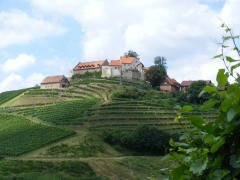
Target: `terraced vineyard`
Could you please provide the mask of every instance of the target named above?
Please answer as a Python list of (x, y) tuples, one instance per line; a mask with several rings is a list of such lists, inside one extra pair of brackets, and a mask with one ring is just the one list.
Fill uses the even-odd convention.
[(26, 91), (28, 89), (23, 89), (21, 90), (9, 91), (1, 93), (0, 94), (0, 105), (16, 97)]
[[(44, 90), (36, 88), (10, 92), (0, 94), (0, 103), (2, 106), (0, 109), (0, 156), (11, 158), (0, 162), (0, 178), (19, 178), (40, 176), (43, 179), (82, 179), (100, 179), (99, 175), (105, 179), (133, 179), (150, 178), (161, 179), (165, 176), (159, 169), (159, 167), (165, 168), (168, 164), (162, 163), (160, 157), (144, 156), (137, 157), (133, 152), (115, 148), (113, 145), (109, 144), (103, 139), (102, 134), (104, 131), (117, 130), (127, 132), (132, 132), (140, 125), (146, 125), (153, 126), (169, 133), (175, 134), (179, 132), (189, 130), (190, 126), (187, 121), (178, 122), (174, 121), (179, 103), (171, 94), (162, 94), (155, 90), (152, 90), (147, 83), (140, 81), (123, 81), (124, 86), (119, 86), (119, 79), (104, 79), (88, 78), (72, 81), (69, 89), (49, 90)], [(193, 114), (198, 114), (203, 115), (206, 120), (211, 121), (215, 119), (217, 115), (214, 110), (201, 112), (197, 106), (192, 113), (184, 114), (186, 117)], [(18, 170), (14, 169), (20, 163), (24, 164)], [(120, 91), (130, 92), (122, 95)], [(120, 96), (116, 97), (116, 92), (120, 92)], [(2, 173), (7, 169), (7, 174)], [(87, 173), (82, 173), (85, 168)], [(62, 162), (58, 166), (56, 162)]]
[[(173, 133), (184, 130), (190, 128), (188, 121), (183, 121), (180, 123), (173, 121), (176, 116), (177, 111), (178, 110), (171, 106), (166, 106), (166, 104), (163, 106), (155, 104), (150, 102), (142, 101), (133, 101), (125, 100), (127, 101), (114, 102), (110, 104), (104, 105), (98, 108), (93, 109), (94, 114), (88, 119), (91, 125), (91, 129), (95, 129), (118, 128), (130, 128), (135, 127), (141, 124), (157, 126), (159, 128), (166, 131)], [(186, 117), (190, 115), (202, 115), (207, 120), (212, 120), (216, 118), (216, 114), (215, 111), (208, 111), (203, 112), (199, 110), (196, 110), (191, 113), (185, 114)]]
[[(33, 106), (40, 105), (38, 106), (52, 104), (59, 102), (77, 100), (90, 99), (94, 98), (99, 99), (103, 101), (108, 102), (110, 99), (109, 95), (111, 91), (119, 86), (120, 85), (110, 83), (108, 84), (103, 84), (95, 82), (91, 82), (93, 83), (85, 84), (76, 84), (67, 89), (57, 89), (53, 90), (41, 89), (31, 89), (23, 92), (25, 93), (20, 97), (7, 104), (7, 107), (17, 107), (30, 106), (35, 105)], [(1, 95), (0, 98), (4, 98)]]
[(100, 101), (97, 99), (86, 99), (84, 100), (77, 100), (61, 102), (57, 103), (53, 105), (49, 105), (41, 107), (24, 108), (16, 109), (12, 110), (14, 113), (22, 115), (40, 119), (41, 120), (59, 125), (81, 124), (81, 122), (87, 121), (87, 116), (90, 112), (89, 111), (90, 108), (97, 105)]
[(67, 130), (55, 127), (48, 126), (38, 123), (33, 122), (23, 117), (10, 115), (0, 114), (0, 125), (1, 123), (0, 130), (0, 156), (15, 156), (38, 148), (42, 146), (58, 140), (75, 133), (71, 130)]

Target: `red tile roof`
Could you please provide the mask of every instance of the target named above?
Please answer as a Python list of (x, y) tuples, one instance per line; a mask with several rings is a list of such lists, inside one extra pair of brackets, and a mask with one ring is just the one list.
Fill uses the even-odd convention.
[(93, 69), (100, 68), (103, 64), (105, 62), (104, 60), (101, 60), (97, 61), (87, 62), (79, 63), (78, 66), (77, 64), (73, 70), (78, 70)]
[[(182, 81), (181, 86), (185, 86), (186, 87), (190, 86), (193, 82), (197, 82), (196, 81), (190, 80), (186, 81)], [(202, 80), (205, 81), (206, 84), (211, 84), (211, 80)]]
[(167, 83), (173, 86), (179, 86), (177, 87), (181, 86), (180, 83), (179, 83), (174, 79), (167, 77), (165, 80)]
[(57, 75), (55, 76), (47, 76), (46, 79), (45, 77), (41, 83), (42, 84), (46, 84), (59, 83), (63, 80), (67, 80), (67, 78), (65, 76), (61, 75)]
[(121, 65), (120, 60), (111, 60), (109, 65), (112, 66), (120, 66)]
[(121, 63), (124, 64), (131, 64), (137, 59), (135, 57), (131, 57), (121, 56), (120, 59)]
[(128, 57), (123, 56), (119, 58), (121, 59), (119, 60), (111, 60), (109, 65), (112, 66), (121, 66), (123, 64), (131, 64), (137, 59), (134, 57)]

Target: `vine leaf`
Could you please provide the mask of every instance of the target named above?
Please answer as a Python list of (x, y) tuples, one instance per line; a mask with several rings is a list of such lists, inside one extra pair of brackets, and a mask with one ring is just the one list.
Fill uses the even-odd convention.
[(225, 140), (222, 138), (218, 140), (217, 143), (216, 143), (212, 145), (210, 150), (211, 152), (212, 153), (216, 153), (214, 152), (218, 151), (219, 148), (224, 144), (225, 144)]
[(229, 74), (227, 73), (225, 73), (225, 69), (219, 69), (217, 76), (217, 80), (219, 88), (220, 87), (224, 87), (226, 85)]
[(191, 164), (190, 171), (194, 174), (201, 175), (204, 170), (206, 169), (208, 161), (208, 158), (204, 158), (206, 159), (202, 159), (194, 160), (193, 164), (192, 162)]
[(228, 56), (226, 56), (226, 60), (229, 62), (236, 62), (240, 60), (236, 60)]

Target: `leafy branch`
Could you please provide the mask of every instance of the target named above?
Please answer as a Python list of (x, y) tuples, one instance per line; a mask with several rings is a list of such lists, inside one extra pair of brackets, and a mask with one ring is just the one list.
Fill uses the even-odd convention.
[[(176, 163), (169, 171), (169, 175), (170, 179), (240, 179), (240, 112), (240, 82), (237, 81), (232, 84), (228, 84), (228, 80), (230, 76), (235, 78), (236, 81), (239, 77), (235, 70), (240, 67), (239, 59), (240, 57), (240, 52), (236, 42), (239, 37), (234, 35), (231, 29), (224, 23), (222, 27), (227, 35), (223, 37), (223, 41), (221, 45), (222, 51), (221, 53), (213, 58), (220, 58), (224, 63), (225, 69), (219, 69), (216, 79), (218, 84), (215, 86), (206, 86), (200, 94), (200, 96), (206, 93), (210, 94), (211, 98), (200, 107), (203, 111), (211, 109), (218, 112), (218, 115), (216, 119), (204, 119), (200, 116), (189, 116), (188, 120), (193, 127), (190, 131), (186, 131), (180, 138), (179, 142), (170, 141), (170, 145), (174, 148), (164, 160), (172, 160)], [(226, 48), (230, 48), (226, 44), (229, 40), (234, 51), (237, 51), (238, 59), (235, 59), (229, 56), (226, 56), (224, 52)], [(190, 106), (186, 106), (182, 108), (183, 112), (190, 112), (194, 109)]]

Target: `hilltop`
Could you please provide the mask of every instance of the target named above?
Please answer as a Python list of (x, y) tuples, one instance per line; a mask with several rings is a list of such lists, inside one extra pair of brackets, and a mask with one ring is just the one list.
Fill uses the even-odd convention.
[[(0, 120), (1, 124), (0, 133), (0, 144), (3, 146), (0, 149), (0, 154), (4, 159), (0, 164), (0, 176), (7, 177), (32, 177), (37, 174), (46, 179), (56, 178), (75, 179), (85, 168), (86, 170), (82, 177), (118, 179), (138, 179), (150, 177), (154, 177), (158, 179), (164, 176), (164, 172), (160, 171), (161, 168), (165, 168), (167, 164), (163, 164), (159, 155), (149, 156), (121, 146), (118, 143), (112, 144), (105, 140), (103, 134), (107, 132), (117, 132), (127, 134), (133, 132), (141, 125), (147, 125), (163, 131), (171, 135), (187, 130), (191, 127), (187, 121), (181, 122), (174, 121), (177, 111), (177, 106), (181, 104), (173, 94), (162, 93), (151, 88), (148, 83), (138, 80), (124, 80), (121, 87), (118, 78), (112, 78), (108, 79), (88, 77), (89, 78), (75, 79), (70, 82), (70, 87), (66, 89), (47, 89), (31, 88), (14, 91), (5, 92), (0, 94)], [(203, 114), (206, 119), (211, 120), (217, 115), (212, 111), (203, 112), (196, 110), (191, 114)], [(20, 162), (25, 164), (21, 170), (17, 171), (11, 168), (17, 166)], [(1, 169), (9, 168), (9, 173), (5, 174)], [(56, 161), (62, 161), (61, 165), (57, 165)], [(84, 168), (74, 169), (79, 166)], [(54, 167), (51, 170), (50, 165)], [(34, 168), (38, 169), (36, 173)], [(39, 169), (40, 166), (45, 168)]]

